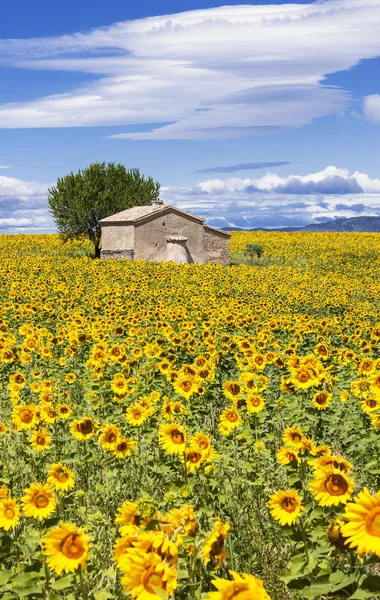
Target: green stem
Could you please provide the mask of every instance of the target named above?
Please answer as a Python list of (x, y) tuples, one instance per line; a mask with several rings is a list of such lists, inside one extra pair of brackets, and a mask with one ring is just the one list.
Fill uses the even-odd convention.
[(88, 600), (88, 596), (86, 587), (84, 579), (83, 574), (82, 566), (80, 564), (79, 571), (80, 585), (82, 597), (83, 597), (83, 600)]
[(307, 562), (309, 562), (309, 555), (307, 545), (307, 539), (303, 521), (302, 517), (300, 517), (299, 521), (300, 527), (300, 531), (304, 546), (305, 553)]
[(185, 451), (183, 455), (184, 467), (184, 472), (186, 487), (188, 483), (188, 476), (186, 462), (186, 453)]
[(49, 600), (50, 598), (50, 582), (49, 571), (46, 560), (44, 560), (44, 567), (46, 584), (45, 588), (46, 594), (46, 599)]

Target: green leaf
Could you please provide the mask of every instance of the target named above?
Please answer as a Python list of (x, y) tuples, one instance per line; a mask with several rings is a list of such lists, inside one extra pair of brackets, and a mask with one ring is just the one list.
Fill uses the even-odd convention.
[(105, 590), (99, 590), (95, 592), (94, 595), (95, 600), (108, 600), (112, 598), (112, 594), (109, 592)]
[(74, 584), (74, 579), (73, 575), (69, 575), (59, 579), (52, 583), (50, 585), (51, 588), (58, 591), (66, 589), (70, 587)]
[(22, 598), (25, 597), (32, 595), (35, 596), (35, 595), (42, 594), (43, 590), (42, 586), (40, 585), (33, 585), (35, 586), (28, 587), (24, 589), (17, 590), (17, 595)]
[(12, 572), (10, 571), (0, 571), (0, 586), (7, 584), (12, 575)]
[(19, 576), (14, 579), (13, 584), (16, 586), (24, 586), (33, 581), (40, 579), (40, 574), (34, 571), (30, 572), (26, 572)]
[(380, 595), (380, 576), (374, 575), (370, 575), (363, 581), (360, 587), (364, 590), (367, 591), (372, 592), (376, 592)]

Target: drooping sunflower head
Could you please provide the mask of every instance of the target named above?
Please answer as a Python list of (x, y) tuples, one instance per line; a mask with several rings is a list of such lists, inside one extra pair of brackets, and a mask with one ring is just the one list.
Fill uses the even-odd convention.
[(300, 496), (296, 490), (291, 489), (289, 490), (280, 490), (270, 496), (269, 508), (274, 519), (280, 522), (281, 525), (290, 525), (295, 522), (303, 509)]
[(329, 467), (316, 470), (314, 479), (310, 482), (310, 488), (315, 499), (319, 504), (321, 506), (333, 506), (341, 503), (345, 504), (350, 499), (355, 486), (354, 481), (346, 475), (340, 468)]
[(211, 566), (212, 570), (220, 568), (227, 556), (227, 553), (224, 546), (225, 541), (227, 538), (230, 527), (228, 523), (223, 524), (220, 518), (216, 517), (214, 527), (201, 546), (200, 555), (206, 565), (208, 565), (211, 560)]
[(277, 459), (280, 464), (285, 465), (289, 464), (295, 461), (299, 464), (301, 462), (297, 449), (293, 448), (288, 448), (284, 447), (286, 448), (281, 448), (277, 453)]
[(345, 522), (338, 518), (336, 518), (330, 525), (327, 532), (328, 538), (330, 543), (334, 546), (340, 551), (344, 550), (346, 548), (345, 544), (347, 540), (342, 534), (342, 527)]
[(42, 539), (43, 550), (43, 554), (48, 557), (47, 562), (50, 568), (59, 576), (63, 571), (67, 573), (74, 573), (80, 565), (82, 569), (86, 569), (86, 561), (90, 546), (89, 538), (83, 529), (79, 529), (73, 524), (61, 522), (57, 527), (50, 529), (46, 537)]

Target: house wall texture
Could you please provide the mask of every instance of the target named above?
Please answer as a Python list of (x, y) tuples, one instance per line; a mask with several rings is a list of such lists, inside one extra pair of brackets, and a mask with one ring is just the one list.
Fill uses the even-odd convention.
[(134, 232), (135, 230), (134, 225), (120, 224), (116, 224), (110, 225), (102, 224), (102, 241), (101, 258), (133, 258), (134, 244)]
[(134, 257), (146, 260), (161, 261), (167, 261), (167, 243), (166, 236), (173, 234), (181, 235), (188, 238), (186, 245), (188, 252), (188, 263), (197, 262), (204, 263), (203, 248), (203, 225), (200, 221), (186, 217), (174, 212), (169, 212), (161, 215), (153, 215), (147, 220), (140, 224), (136, 223), (135, 234)]
[(217, 263), (226, 266), (230, 265), (230, 238), (212, 229), (204, 228), (204, 251), (205, 263)]

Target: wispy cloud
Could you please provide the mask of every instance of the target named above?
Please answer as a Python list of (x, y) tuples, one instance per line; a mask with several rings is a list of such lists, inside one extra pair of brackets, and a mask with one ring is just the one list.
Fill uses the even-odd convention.
[(7, 169), (12, 168), (10, 165), (0, 165), (0, 169)]
[(194, 171), (194, 173), (201, 173), (205, 174), (210, 173), (230, 173), (239, 171), (244, 170), (256, 170), (266, 168), (277, 167), (287, 165), (291, 163), (288, 161), (281, 161), (277, 162), (262, 162), (242, 163), (228, 166), (212, 167), (205, 168)]
[(380, 123), (380, 97), (379, 93), (374, 95), (369, 95), (364, 98), (364, 104), (363, 108), (365, 117), (369, 120), (376, 123)]
[(122, 134), (113, 137), (136, 139), (217, 139), (274, 133), (310, 123), (313, 119), (341, 111), (351, 102), (347, 91), (323, 85), (326, 75), (351, 68), (362, 59), (380, 56), (380, 0), (322, 0), (307, 4), (227, 6), (123, 22), (88, 32), (54, 38), (0, 41), (0, 64), (30, 69), (77, 71), (97, 75), (95, 80), (65, 94), (53, 95), (30, 101), (10, 103), (0, 107), (0, 127), (65, 127), (105, 125), (160, 124), (149, 131)]
[(47, 206), (47, 195), (48, 189), (51, 184), (40, 183), (35, 181), (25, 181), (18, 179), (4, 176), (0, 176), (0, 233), (22, 231), (26, 230), (36, 232), (50, 231), (54, 230), (54, 224)]

